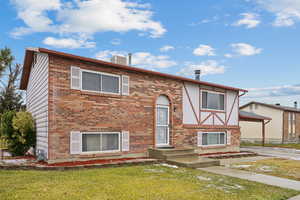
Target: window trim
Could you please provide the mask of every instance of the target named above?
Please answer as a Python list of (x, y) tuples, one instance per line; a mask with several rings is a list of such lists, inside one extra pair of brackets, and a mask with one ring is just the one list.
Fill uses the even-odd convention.
[[(221, 92), (219, 92), (208, 90), (202, 90), (200, 91), (201, 93), (201, 97), (200, 102), (201, 100), (201, 110), (214, 111), (220, 111), (225, 112), (226, 108), (225, 102), (226, 103), (225, 97), (225, 93)], [(220, 94), (224, 96), (224, 109), (217, 109), (203, 108), (203, 102), (202, 100), (203, 92), (211, 93)]]
[[(80, 69), (81, 88), (81, 91), (89, 92), (93, 92), (97, 93), (106, 94), (121, 95), (121, 75), (119, 75), (103, 72), (94, 71), (92, 70)], [(85, 72), (97, 74), (110, 76), (117, 77), (119, 81), (119, 88), (118, 93), (108, 92), (106, 92), (102, 91), (102, 78), (101, 81), (101, 91), (90, 90), (86, 90), (82, 88), (83, 82), (82, 76), (83, 72)]]
[[(227, 144), (227, 132), (202, 132), (201, 137), (202, 135), (202, 142), (201, 146), (204, 147), (220, 146), (226, 146)], [(215, 133), (219, 133), (219, 135), (222, 133), (224, 133), (224, 144), (210, 144), (204, 145), (203, 142), (204, 141), (203, 138), (204, 134), (208, 133), (207, 134)], [(219, 137), (220, 139), (220, 136)]]
[(118, 134), (119, 138), (119, 143), (118, 148), (117, 150), (113, 150), (99, 151), (83, 151), (83, 143), (81, 142), (81, 154), (95, 154), (106, 153), (110, 153), (121, 152), (121, 132), (81, 132), (81, 141), (83, 136), (85, 134), (101, 134), (99, 135), (104, 134)]

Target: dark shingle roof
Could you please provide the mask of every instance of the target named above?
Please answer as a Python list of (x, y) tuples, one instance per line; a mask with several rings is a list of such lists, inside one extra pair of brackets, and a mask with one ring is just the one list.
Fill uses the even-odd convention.
[(265, 106), (276, 109), (285, 111), (296, 112), (300, 112), (300, 109), (292, 107), (279, 105), (270, 104), (258, 102), (253, 101), (251, 102), (246, 104), (240, 107), (240, 109), (242, 109), (252, 104), (256, 104)]
[(260, 115), (253, 113), (240, 110), (239, 113), (240, 120), (241, 119), (248, 119), (263, 120), (271, 120), (271, 118)]

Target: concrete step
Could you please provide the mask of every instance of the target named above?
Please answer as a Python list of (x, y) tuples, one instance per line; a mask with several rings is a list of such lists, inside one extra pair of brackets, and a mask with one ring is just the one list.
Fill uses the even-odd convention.
[(166, 159), (178, 158), (191, 157), (198, 157), (198, 154), (193, 152), (191, 153), (187, 152), (189, 153), (175, 153), (162, 155), (163, 158)]
[(174, 157), (180, 157), (191, 156), (195, 154), (194, 149), (190, 148), (175, 148), (171, 149), (163, 148), (162, 149), (158, 148), (156, 149), (150, 149), (148, 150), (149, 154), (149, 156), (154, 158), (161, 159), (165, 159), (173, 156)]
[(220, 165), (220, 161), (219, 160), (209, 159), (211, 158), (197, 157), (193, 156), (191, 157), (177, 158), (167, 159), (167, 163), (183, 167), (194, 168), (202, 168), (214, 166), (218, 166)]

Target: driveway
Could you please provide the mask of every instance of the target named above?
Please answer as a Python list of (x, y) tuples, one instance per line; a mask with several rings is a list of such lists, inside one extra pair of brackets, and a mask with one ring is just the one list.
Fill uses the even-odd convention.
[(243, 147), (242, 146), (241, 151), (250, 151), (260, 154), (258, 155), (267, 156), (276, 157), (295, 160), (300, 160), (300, 150), (284, 148), (270, 147), (260, 147), (254, 146), (252, 147)]

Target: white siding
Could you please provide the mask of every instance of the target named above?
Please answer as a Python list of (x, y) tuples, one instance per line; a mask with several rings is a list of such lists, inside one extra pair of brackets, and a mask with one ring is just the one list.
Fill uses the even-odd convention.
[(228, 125), (238, 125), (239, 117), (239, 107), (238, 103), (239, 97), (237, 97), (238, 93), (236, 92), (231, 91), (227, 91), (226, 96), (227, 96), (226, 101), (226, 116), (228, 123)]
[[(198, 124), (197, 117), (199, 120), (199, 101), (200, 103), (199, 96), (199, 86), (195, 84), (189, 84), (185, 83), (185, 88), (183, 86), (183, 123), (186, 124)], [(194, 113), (195, 110), (197, 118), (196, 118)], [(189, 95), (191, 102), (191, 104), (188, 97), (188, 96)], [(193, 108), (192, 109), (192, 104), (193, 106)], [(193, 110), (194, 107), (194, 110), (193, 112)]]
[(45, 152), (45, 156), (48, 157), (48, 55), (46, 54), (36, 53), (36, 64), (33, 63), (28, 83), (26, 97), (26, 103), (27, 109), (33, 116), (35, 120), (37, 129), (37, 144), (36, 149), (37, 151), (41, 150)]
[[(238, 92), (236, 91), (224, 91), (225, 97), (226, 97), (225, 102), (225, 112), (217, 112), (205, 110), (200, 111), (201, 95), (201, 91), (199, 85), (195, 84), (185, 83), (185, 87), (183, 87), (183, 123), (186, 124), (194, 124), (192, 125), (198, 124), (197, 117), (201, 124), (206, 125), (225, 125), (227, 119), (229, 126), (237, 126), (239, 119), (239, 104), (238, 106), (239, 101)], [(196, 117), (194, 113), (193, 108), (195, 109)], [(187, 98), (190, 97), (190, 101), (189, 98)]]

